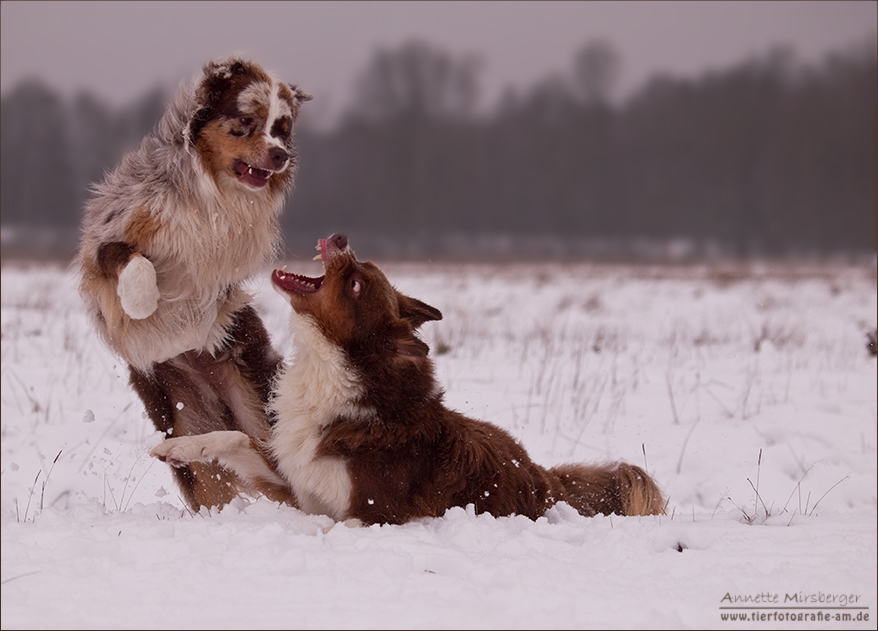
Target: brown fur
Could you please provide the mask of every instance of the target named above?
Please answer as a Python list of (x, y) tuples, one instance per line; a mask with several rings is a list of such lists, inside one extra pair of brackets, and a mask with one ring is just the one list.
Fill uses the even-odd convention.
[[(251, 449), (242, 449), (233, 432), (169, 440), (153, 450), (153, 455), (180, 464), (193, 461), (215, 462), (247, 477), (252, 487), (261, 490), (259, 478), (268, 479), (274, 474), (287, 482), (287, 501), (308, 510), (326, 512), (337, 519), (371, 523), (402, 523), (419, 517), (440, 516), (450, 507), (473, 504), (476, 511), (500, 515), (521, 514), (535, 520), (558, 501), (566, 501), (582, 514), (654, 515), (662, 512), (664, 503), (658, 486), (642, 468), (622, 463), (606, 465), (569, 464), (547, 469), (533, 462), (523, 447), (503, 429), (447, 409), (434, 378), (428, 347), (415, 333), (424, 322), (442, 318), (439, 310), (397, 292), (374, 264), (358, 262), (342, 234), (320, 242), (327, 273), (317, 280), (277, 271), (273, 276), (274, 285), (291, 301), (299, 346), (296, 362), (278, 379), (273, 407), (278, 419), (266, 444), (256, 441)], [(254, 468), (251, 455), (258, 449), (261, 465)]]
[[(271, 430), (265, 408), (280, 361), (242, 283), (271, 260), (280, 242), (278, 219), (286, 193), (292, 188), (298, 161), (292, 131), (301, 103), (311, 96), (277, 79), (254, 62), (233, 57), (209, 62), (195, 82), (182, 86), (153, 132), (97, 187), (86, 207), (78, 259), (80, 267), (80, 291), (98, 333), (130, 366), (130, 380), (157, 429), (175, 437), (220, 430), (236, 430), (265, 439)], [(193, 508), (224, 505), (244, 487), (237, 477), (211, 464), (174, 470), (185, 501)]]
[(152, 213), (146, 208), (141, 208), (133, 212), (131, 219), (126, 228), (123, 238), (125, 244), (129, 244), (136, 250), (141, 252), (148, 251), (152, 243), (153, 239), (158, 238), (162, 227), (160, 219), (157, 215)]

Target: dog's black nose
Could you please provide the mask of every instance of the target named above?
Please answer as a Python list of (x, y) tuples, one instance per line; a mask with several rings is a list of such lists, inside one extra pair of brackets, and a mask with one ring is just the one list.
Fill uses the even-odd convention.
[(290, 157), (287, 151), (278, 147), (273, 147), (269, 153), (269, 157), (272, 167), (276, 170), (280, 170), (285, 164)]

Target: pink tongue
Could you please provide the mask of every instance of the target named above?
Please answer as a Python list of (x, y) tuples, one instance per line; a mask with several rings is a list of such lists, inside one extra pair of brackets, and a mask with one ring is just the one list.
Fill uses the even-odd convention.
[(251, 167), (242, 162), (236, 164), (235, 169), (242, 181), (254, 186), (261, 186), (265, 184), (270, 176), (270, 171)]

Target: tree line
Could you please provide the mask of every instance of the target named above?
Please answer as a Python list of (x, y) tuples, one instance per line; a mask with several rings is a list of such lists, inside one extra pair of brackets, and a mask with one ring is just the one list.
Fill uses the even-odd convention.
[[(471, 55), (456, 55), (418, 40), (376, 51), (360, 73), (350, 105), (337, 125), (324, 131), (303, 124), (297, 131), (301, 163), (296, 187), (282, 218), (288, 244), (308, 243), (335, 230), (361, 235), (378, 249), (440, 253), (451, 249), (544, 243), (579, 253), (634, 252), (634, 244), (683, 244), (690, 255), (777, 256), (800, 254), (874, 254), (876, 247), (876, 112), (878, 108), (878, 68), (875, 44), (852, 48), (810, 65), (799, 63), (791, 51), (781, 49), (690, 80), (658, 75), (623, 103), (612, 98), (623, 65), (620, 54), (606, 41), (589, 42), (578, 51), (567, 68), (522, 91), (508, 90), (490, 112), (478, 110), (480, 61)], [(130, 107), (113, 110), (86, 93), (68, 102), (43, 85), (29, 81), (2, 97), (2, 222), (5, 226), (37, 226), (76, 229), (89, 183), (97, 180), (149, 131), (163, 111), (166, 95), (157, 89)]]

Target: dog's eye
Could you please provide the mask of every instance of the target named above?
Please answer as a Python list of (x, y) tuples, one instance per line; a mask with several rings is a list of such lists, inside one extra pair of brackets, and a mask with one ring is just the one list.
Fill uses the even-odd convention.
[(241, 137), (246, 136), (252, 133), (255, 123), (255, 118), (248, 116), (240, 116), (235, 123), (233, 123), (229, 132), (232, 136)]
[(270, 132), (272, 136), (284, 140), (289, 139), (291, 131), (291, 120), (286, 116), (275, 121)]
[(361, 282), (356, 279), (352, 279), (350, 285), (351, 289), (353, 293), (358, 295), (361, 291), (362, 287)]

